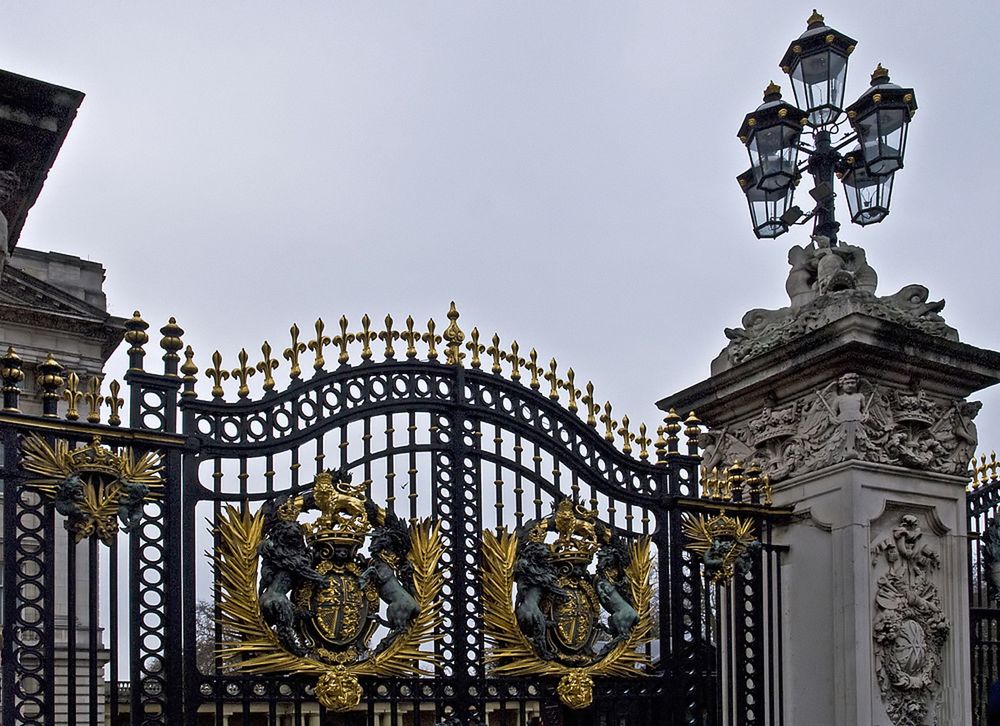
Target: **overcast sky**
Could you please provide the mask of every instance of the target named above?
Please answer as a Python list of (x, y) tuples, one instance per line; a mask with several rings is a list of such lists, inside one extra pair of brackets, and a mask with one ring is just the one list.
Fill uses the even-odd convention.
[[(656, 424), (655, 400), (700, 380), (746, 309), (785, 306), (786, 249), (809, 238), (804, 226), (774, 241), (756, 241), (735, 176), (749, 165), (735, 132), (772, 78), (792, 94), (776, 63), (804, 26), (812, 5), (714, 2), (504, 2), (168, 2), (0, 2), (0, 68), (85, 91), (84, 105), (20, 240), (22, 246), (79, 255), (105, 264), (111, 312), (127, 317), (135, 307), (157, 328), (175, 314), (204, 371), (211, 350), (219, 347), (231, 367), (242, 345), (256, 355), (265, 337), (280, 351), (292, 321), (307, 330), (319, 315), (332, 326), (341, 314), (444, 319), (449, 300), (457, 300), (466, 332), (474, 325), (571, 366), (621, 413)], [(828, 24), (860, 40), (848, 71), (848, 101), (861, 94), (877, 61), (889, 68), (893, 82), (915, 87), (919, 106), (887, 221), (867, 229), (845, 224), (840, 238), (866, 248), (884, 296), (917, 282), (948, 303), (943, 314), (969, 344), (1000, 348), (996, 214), (1000, 144), (997, 139), (1000, 3), (866, 2), (821, 7)], [(1000, 447), (1000, 391), (990, 389), (978, 422), (983, 448)]]

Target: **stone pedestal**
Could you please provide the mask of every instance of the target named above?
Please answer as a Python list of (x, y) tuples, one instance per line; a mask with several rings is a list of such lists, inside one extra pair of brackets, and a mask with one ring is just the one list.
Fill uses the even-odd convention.
[(1000, 380), (1000, 355), (859, 312), (850, 313), (738, 363), (715, 362), (713, 377), (659, 402), (662, 409), (694, 410), (710, 429), (702, 440), (705, 464), (721, 472), (735, 461), (756, 463), (770, 476), (776, 504), (795, 505), (796, 519), (776, 531), (776, 541), (790, 547), (782, 562), (783, 691), (786, 723), (891, 726), (902, 724), (971, 724), (965, 491), (968, 463), (975, 451), (975, 405), (965, 397)]

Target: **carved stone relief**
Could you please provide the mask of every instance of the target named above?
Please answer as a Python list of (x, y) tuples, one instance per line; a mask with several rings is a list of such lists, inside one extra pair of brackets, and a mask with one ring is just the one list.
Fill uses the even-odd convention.
[(854, 459), (956, 475), (966, 474), (977, 444), (977, 431), (973, 420), (981, 408), (981, 403), (957, 400), (947, 404), (933, 401), (920, 386), (905, 390), (884, 388), (852, 372), (788, 405), (763, 408), (760, 414), (744, 422), (704, 433), (699, 441), (703, 451), (703, 466), (709, 471), (727, 466), (738, 460), (745, 465), (754, 462), (775, 482), (847, 460)]
[(791, 305), (777, 310), (753, 309), (743, 315), (740, 328), (728, 328), (724, 331), (730, 342), (713, 364), (714, 374), (769, 351), (852, 313), (860, 313), (897, 323), (921, 332), (958, 341), (958, 332), (946, 324), (940, 314), (945, 301), (928, 301), (929, 291), (921, 285), (908, 285), (893, 295), (876, 297), (877, 273), (868, 263), (863, 248), (841, 242), (832, 245), (826, 237), (816, 236), (808, 247), (795, 246), (790, 249), (788, 259), (791, 269), (785, 284)]
[(938, 724), (937, 705), (941, 698), (940, 676), (943, 647), (949, 636), (950, 625), (942, 609), (938, 589), (931, 579), (931, 573), (940, 567), (940, 555), (924, 540), (924, 534), (916, 515), (904, 514), (889, 535), (872, 548), (872, 566), (884, 568), (884, 574), (878, 577), (874, 605), (873, 632), (876, 674), (880, 691), (893, 726), (925, 726)]
[[(7, 203), (7, 202), (20, 185), (20, 178), (14, 171), (0, 171), (0, 208)], [(8, 241), (9, 234), (8, 225), (8, 221), (1, 208), (0, 211), (0, 274), (2, 272), (9, 256)]]

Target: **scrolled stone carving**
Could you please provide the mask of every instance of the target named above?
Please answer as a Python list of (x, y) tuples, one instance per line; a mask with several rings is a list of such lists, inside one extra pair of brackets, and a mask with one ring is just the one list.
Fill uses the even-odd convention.
[(703, 451), (703, 464), (707, 470), (721, 469), (737, 460), (746, 464), (754, 462), (775, 482), (847, 460), (855, 459), (957, 475), (965, 475), (977, 443), (977, 432), (973, 420), (981, 408), (981, 403), (960, 400), (945, 404), (932, 400), (922, 388), (916, 386), (908, 390), (886, 389), (854, 373), (846, 373), (836, 380), (800, 399), (778, 407), (767, 406), (757, 415), (741, 423), (703, 432), (699, 442)]
[(875, 568), (883, 561), (888, 564), (888, 571), (878, 579), (874, 605), (873, 632), (876, 674), (888, 715), (894, 726), (922, 726), (938, 722), (930, 709), (940, 696), (940, 675), (943, 646), (949, 636), (950, 624), (942, 609), (939, 592), (931, 578), (931, 571), (940, 568), (940, 556), (923, 540), (923, 532), (916, 516), (904, 513), (890, 535), (872, 549), (872, 563)]
[(865, 251), (860, 247), (841, 242), (832, 245), (827, 237), (814, 236), (811, 244), (805, 247), (793, 245), (788, 254), (790, 269), (785, 286), (791, 305), (777, 310), (752, 309), (743, 316), (740, 328), (728, 328), (724, 331), (730, 342), (713, 364), (714, 373), (758, 356), (852, 313), (860, 313), (897, 323), (924, 333), (958, 341), (958, 332), (946, 324), (940, 314), (945, 301), (929, 301), (929, 291), (922, 285), (908, 285), (893, 295), (880, 297), (875, 295), (878, 279), (875, 270), (868, 264)]

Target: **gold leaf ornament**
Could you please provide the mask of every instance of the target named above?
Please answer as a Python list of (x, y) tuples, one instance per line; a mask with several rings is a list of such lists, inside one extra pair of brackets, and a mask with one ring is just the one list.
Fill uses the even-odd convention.
[(433, 640), (440, 623), (440, 593), (444, 579), (439, 565), (443, 550), (438, 524), (425, 520), (410, 527), (410, 560), (414, 573), (414, 596), (420, 612), (407, 629), (384, 648), (365, 653), (359, 660), (332, 665), (308, 654), (300, 657), (286, 649), (263, 619), (258, 596), (258, 548), (263, 538), (264, 514), (259, 510), (252, 515), (248, 509), (226, 505), (215, 528), (220, 541), (214, 557), (220, 575), (216, 592), (223, 638), (216, 649), (226, 667), (237, 674), (292, 673), (317, 677), (316, 694), (321, 703), (332, 710), (350, 710), (360, 702), (362, 694), (358, 678), (365, 676), (412, 677), (431, 674), (421, 664), (434, 664), (440, 658), (434, 653), (423, 650), (422, 645)]
[(483, 591), (486, 637), (493, 647), (488, 657), (494, 675), (515, 677), (536, 676), (560, 678), (556, 691), (564, 705), (573, 709), (587, 708), (592, 702), (593, 677), (615, 677), (632, 678), (646, 675), (642, 669), (651, 664), (642, 647), (651, 640), (652, 629), (651, 620), (652, 587), (650, 581), (652, 562), (650, 541), (647, 536), (629, 542), (630, 561), (625, 574), (639, 619), (629, 635), (598, 660), (585, 666), (573, 666), (542, 658), (520, 628), (513, 605), (514, 567), (517, 557), (517, 536), (503, 529), (498, 533), (486, 531), (483, 536)]

